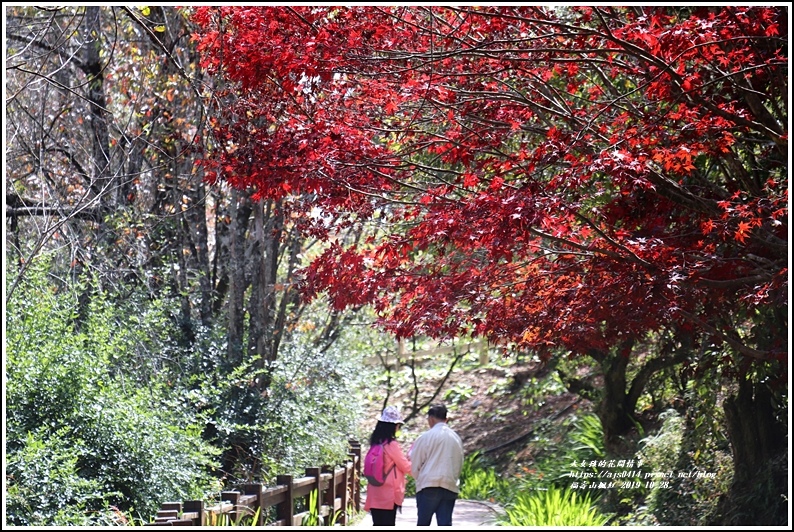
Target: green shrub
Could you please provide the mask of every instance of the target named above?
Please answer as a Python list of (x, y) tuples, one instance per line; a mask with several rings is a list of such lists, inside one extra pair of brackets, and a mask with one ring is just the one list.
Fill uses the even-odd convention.
[(574, 428), (569, 438), (575, 445), (570, 449), (576, 459), (589, 461), (604, 458), (606, 454), (603, 428), (600, 419), (594, 414), (586, 414), (574, 422)]
[(491, 501), (498, 500), (503, 501), (510, 496), (512, 489), (511, 482), (498, 474), (494, 467), (488, 466), (481, 453), (476, 451), (465, 456), (460, 478), (460, 498), (466, 499)]
[[(115, 360), (130, 360), (132, 351), (158, 335), (168, 336), (170, 331), (139, 322), (125, 329), (126, 318), (135, 311), (97, 296), (89, 303), (90, 315), (79, 320), (78, 293), (85, 287), (54, 287), (47, 283), (44, 268), (31, 268), (7, 305), (6, 320), (6, 447), (8, 507), (8, 522), (39, 526), (105, 523), (124, 513), (148, 517), (166, 500), (200, 497), (210, 489), (214, 450), (203, 442), (195, 415), (175, 406), (173, 390), (154, 373), (146, 384), (120, 374)], [(159, 353), (149, 353), (155, 359)]]
[(89, 450), (78, 463), (83, 477), (101, 479), (106, 491), (120, 495), (108, 498), (112, 504), (123, 509), (134, 509), (145, 517), (154, 514), (163, 501), (201, 498), (210, 491), (213, 482), (210, 473), (215, 469), (214, 458), (218, 451), (202, 440), (198, 427), (192, 426), (182, 412), (174, 411), (167, 402), (149, 400), (148, 391), (126, 397), (116, 394), (99, 394), (93, 409), (84, 409), (79, 418), (74, 419), (73, 438), (89, 443)]
[(406, 480), (405, 497), (414, 497), (416, 494), (416, 486), (415, 479), (410, 475), (406, 475)]
[(669, 409), (659, 415), (662, 425), (659, 431), (641, 440), (641, 447), (640, 456), (651, 471), (668, 471), (674, 469), (680, 453), (684, 429), (684, 418), (674, 410)]
[[(699, 437), (695, 425), (697, 419), (685, 417), (670, 408), (659, 416), (663, 422), (658, 432), (645, 438), (640, 442), (642, 446), (639, 455), (645, 462), (645, 467), (649, 471), (671, 472), (672, 476), (663, 482), (656, 482), (647, 499), (648, 509), (661, 524), (672, 526), (706, 526), (710, 514), (716, 509), (720, 494), (728, 492), (733, 473), (731, 456), (727, 451), (718, 449), (714, 443)], [(701, 452), (701, 446), (707, 450)]]
[(448, 404), (457, 405), (471, 398), (474, 393), (474, 388), (471, 386), (464, 383), (457, 383), (445, 392), (443, 397), (443, 401)]
[[(563, 488), (569, 486), (572, 480), (570, 476), (571, 471), (597, 472), (599, 467), (592, 467), (589, 463), (602, 461), (605, 456), (603, 430), (599, 418), (593, 414), (586, 414), (573, 421), (567, 434), (561, 442), (548, 444), (540, 458), (536, 462), (535, 469), (543, 473), (523, 480), (525, 488), (546, 488), (552, 486)], [(560, 431), (559, 426), (544, 426), (547, 431)]]
[(505, 510), (505, 515), (498, 519), (498, 523), (505, 526), (568, 526), (572, 527), (583, 526), (605, 526), (612, 516), (600, 513), (596, 508), (589, 494), (553, 487), (546, 490), (525, 492), (519, 493), (514, 502), (508, 505)]
[[(359, 383), (367, 377), (360, 364), (360, 358), (353, 356), (341, 345), (336, 344), (323, 350), (313, 345), (307, 335), (297, 332), (286, 337), (279, 351), (279, 358), (260, 367), (260, 361), (255, 358), (223, 375), (218, 371), (210, 378), (195, 376), (194, 389), (189, 392), (188, 399), (196, 408), (203, 408), (211, 420), (208, 435), (217, 446), (229, 450), (236, 467), (225, 472), (229, 484), (260, 481), (266, 484), (273, 483), (277, 475), (286, 474), (301, 476), (305, 468), (325, 464), (341, 464), (348, 459), (348, 439), (355, 434), (364, 401), (358, 395)], [(268, 386), (261, 388), (257, 385), (256, 378), (266, 378)]]
[(106, 507), (108, 495), (99, 480), (85, 478), (79, 475), (77, 464), (83, 453), (82, 442), (71, 440), (63, 434), (68, 428), (49, 434), (47, 427), (28, 434), (18, 451), (6, 455), (6, 474), (7, 486), (6, 511), (9, 525), (26, 526), (47, 523), (58, 526), (85, 524), (87, 512)]
[(263, 435), (266, 453), (278, 458), (279, 467), (292, 472), (302, 471), (305, 467), (321, 464), (336, 464), (345, 462), (348, 458), (348, 438), (355, 433), (362, 410), (363, 401), (358, 395), (361, 382), (365, 377), (358, 357), (352, 356), (341, 346), (336, 344), (322, 352), (300, 336), (295, 336), (282, 351), (278, 361), (271, 365), (271, 384), (266, 402), (265, 421), (270, 427)]

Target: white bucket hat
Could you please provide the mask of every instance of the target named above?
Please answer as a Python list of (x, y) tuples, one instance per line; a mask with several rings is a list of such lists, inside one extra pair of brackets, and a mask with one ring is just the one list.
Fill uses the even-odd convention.
[(383, 411), (381, 415), (379, 416), (378, 421), (399, 424), (403, 424), (404, 421), (397, 408), (393, 406), (387, 406)]

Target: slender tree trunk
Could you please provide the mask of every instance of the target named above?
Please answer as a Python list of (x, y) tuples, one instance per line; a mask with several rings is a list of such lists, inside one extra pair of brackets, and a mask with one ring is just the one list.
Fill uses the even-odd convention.
[[(258, 205), (255, 218), (255, 239), (256, 245), (252, 260), (255, 265), (251, 295), (249, 334), (249, 352), (261, 355), (260, 368), (264, 368), (268, 362), (274, 361), (277, 357), (278, 344), (276, 327), (278, 322), (276, 288), (278, 277), (278, 268), (284, 220), (280, 202), (268, 202), (266, 207)], [(266, 374), (260, 376), (257, 381), (259, 389), (266, 389), (270, 382)]]
[(231, 220), (229, 251), (230, 251), (227, 341), (227, 362), (230, 367), (236, 367), (243, 361), (244, 307), (244, 295), (248, 285), (245, 273), (245, 244), (251, 208), (242, 193), (233, 189), (230, 208)]
[[(265, 360), (267, 356), (267, 333), (268, 313), (266, 296), (267, 286), (267, 245), (265, 231), (265, 206), (261, 201), (254, 205), (253, 227), (251, 232), (252, 252), (249, 260), (252, 269), (251, 286), (248, 309), (249, 325), (248, 351), (250, 356), (261, 355), (257, 365), (260, 369), (265, 367)], [(263, 377), (261, 374), (257, 380), (261, 389)]]
[(265, 264), (264, 277), (266, 282), (265, 289), (265, 329), (268, 340), (266, 358), (269, 363), (277, 359), (277, 353), (274, 340), (276, 319), (276, 286), (278, 278), (278, 268), (281, 242), (284, 231), (283, 203), (279, 200), (269, 206), (267, 223), (264, 242), (265, 246)]
[(101, 205), (114, 206), (118, 204), (118, 199), (111, 195), (118, 193), (112, 188), (110, 167), (108, 126), (106, 115), (106, 99), (104, 91), (103, 67), (99, 53), (101, 48), (101, 7), (96, 5), (85, 7), (84, 36), (84, 70), (88, 78), (88, 95), (91, 128), (93, 136), (93, 178), (91, 183), (94, 194), (101, 199)]
[(299, 257), (302, 247), (302, 240), (296, 231), (291, 231), (287, 237), (287, 242), (290, 247), (290, 251), (287, 268), (286, 279), (274, 326), (271, 357), (276, 358), (281, 342), (284, 337), (287, 320), (287, 315), (290, 309), (298, 307), (300, 300), (299, 294), (297, 288), (293, 287), (294, 274), (299, 262)]
[(191, 232), (195, 243), (195, 254), (199, 279), (200, 296), (199, 307), (199, 317), (202, 325), (206, 327), (212, 323), (212, 309), (213, 293), (211, 280), (209, 246), (209, 231), (207, 225), (206, 191), (204, 184), (199, 184), (196, 190), (194, 201), (195, 208), (192, 212)]

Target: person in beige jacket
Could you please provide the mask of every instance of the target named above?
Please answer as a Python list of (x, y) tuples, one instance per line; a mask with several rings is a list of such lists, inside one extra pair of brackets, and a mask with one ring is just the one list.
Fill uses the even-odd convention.
[(428, 412), (428, 423), (430, 428), (415, 441), (409, 454), (416, 486), (417, 526), (429, 526), (435, 514), (437, 526), (451, 526), (454, 507), (459, 491), (459, 479), (463, 462), (464, 452), (461, 439), (447, 424), (447, 408), (439, 404), (431, 407)]

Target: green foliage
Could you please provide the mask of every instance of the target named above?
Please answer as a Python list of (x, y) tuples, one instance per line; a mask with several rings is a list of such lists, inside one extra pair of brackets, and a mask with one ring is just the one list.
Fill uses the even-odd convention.
[(460, 497), (464, 499), (481, 500), (503, 500), (509, 499), (512, 487), (510, 481), (500, 476), (493, 467), (489, 466), (479, 451), (475, 451), (466, 455), (464, 459), (460, 480)]
[(326, 518), (321, 517), (319, 510), (320, 506), (318, 502), (318, 490), (315, 489), (310, 492), (308, 496), (308, 509), (301, 521), (301, 526), (334, 526), (341, 515), (341, 510), (338, 510), (330, 515)]
[(85, 523), (87, 513), (90, 509), (107, 507), (107, 497), (112, 494), (106, 492), (99, 480), (86, 478), (79, 475), (78, 464), (82, 456), (82, 442), (70, 440), (67, 427), (51, 433), (45, 426), (34, 433), (30, 431), (17, 452), (6, 454), (6, 472), (7, 488), (6, 509), (8, 524), (19, 526), (47, 522), (55, 526), (79, 525)]
[(335, 345), (323, 352), (305, 343), (299, 343), (299, 339), (284, 350), (278, 361), (271, 365), (272, 379), (267, 404), (268, 421), (275, 427), (265, 435), (267, 453), (278, 457), (281, 467), (296, 473), (308, 466), (341, 463), (347, 459), (348, 447), (348, 436), (354, 433), (361, 414), (362, 402), (356, 392), (364, 375), (358, 357), (352, 356), (340, 345)]
[[(324, 350), (312, 344), (306, 334), (296, 333), (287, 338), (276, 361), (264, 364), (257, 358), (244, 362), (224, 375), (219, 369), (210, 376), (196, 375), (187, 399), (197, 408), (201, 408), (211, 420), (210, 436), (219, 447), (237, 450), (240, 463), (249, 467), (226, 472), (229, 476), (239, 480), (273, 482), (278, 474), (301, 475), (306, 467), (342, 463), (347, 460), (348, 438), (355, 433), (362, 403), (357, 391), (361, 382), (366, 376), (357, 357), (345, 349), (344, 344), (334, 345)], [(267, 384), (260, 386), (260, 379)]]
[(341, 514), (341, 510), (338, 510), (330, 514), (326, 517), (322, 517), (320, 513), (320, 505), (318, 501), (318, 490), (314, 489), (309, 494), (305, 503), (307, 506), (301, 521), (301, 526), (334, 526), (338, 521)]
[(684, 419), (674, 410), (667, 410), (658, 416), (663, 422), (658, 432), (641, 440), (642, 448), (640, 456), (651, 471), (668, 471), (674, 469), (680, 452), (684, 429)]
[(6, 421), (10, 434), (19, 433), (20, 440), (8, 437), (8, 449), (15, 450), (27, 433), (47, 424), (53, 432), (63, 426), (63, 420), (81, 408), (84, 399), (77, 392), (96, 380), (98, 367), (84, 351), (85, 336), (73, 333), (71, 322), (76, 314), (75, 301), (63, 296), (59, 297), (44, 283), (40, 271), (37, 277), (31, 272), (31, 279), (16, 292), (16, 297), (9, 301), (6, 310)]
[[(605, 456), (603, 430), (600, 421), (595, 414), (586, 414), (577, 418), (570, 424), (568, 432), (560, 442), (548, 441), (544, 446), (544, 452), (538, 458), (534, 468), (543, 474), (529, 477), (524, 481), (533, 487), (546, 487), (553, 485), (565, 487), (571, 484), (570, 474), (572, 470), (587, 472), (596, 472), (598, 468), (590, 464), (603, 460)], [(545, 432), (560, 432), (560, 426), (555, 424), (546, 424), (538, 427)]]
[(414, 497), (416, 494), (416, 486), (415, 479), (411, 476), (409, 474), (406, 478), (405, 497)]
[(505, 515), (499, 518), (498, 523), (505, 526), (605, 526), (612, 516), (600, 513), (589, 495), (567, 489), (560, 489), (553, 486), (545, 490), (523, 492), (518, 494), (514, 502), (508, 505), (505, 510)]
[(342, 514), (342, 510), (337, 510), (327, 517), (326, 521), (325, 526), (336, 526)]
[(574, 429), (570, 436), (570, 440), (576, 444), (572, 447), (572, 451), (579, 460), (586, 460), (603, 459), (606, 455), (603, 427), (599, 418), (593, 414), (588, 414), (583, 416), (574, 422)]
[(258, 523), (259, 517), (261, 512), (261, 508), (257, 508), (253, 514), (249, 515), (243, 513), (239, 515), (233, 520), (229, 514), (217, 514), (211, 513), (208, 517), (207, 526), (218, 526), (222, 527), (239, 526), (249, 527), (254, 526)]
[[(585, 414), (575, 418), (569, 423), (567, 435), (558, 423), (538, 424), (538, 435), (535, 445), (544, 451), (537, 456), (532, 468), (524, 468), (516, 493), (554, 488), (560, 490), (572, 489), (581, 496), (590, 496), (602, 513), (612, 515), (627, 507), (620, 502), (641, 503), (648, 491), (637, 474), (612, 478), (599, 478), (599, 472), (606, 471), (621, 475), (627, 472), (642, 471), (638, 465), (620, 464), (620, 460), (610, 460), (605, 451), (602, 426), (598, 417), (593, 414)], [(563, 438), (557, 437), (562, 432)]]
[(707, 520), (716, 507), (719, 493), (727, 493), (732, 477), (732, 461), (729, 454), (711, 446), (707, 453), (701, 450), (702, 441), (700, 432), (695, 428), (699, 416), (686, 418), (671, 408), (661, 414), (662, 425), (658, 432), (643, 439), (639, 457), (645, 461), (645, 468), (649, 471), (670, 472), (671, 476), (664, 481), (655, 483), (647, 499), (648, 509), (660, 523), (681, 526), (701, 526), (707, 524)]
[(474, 393), (474, 389), (472, 386), (460, 383), (451, 387), (444, 393), (443, 400), (446, 404), (459, 404), (470, 398)]
[(92, 409), (87, 409), (73, 421), (75, 437), (91, 442), (91, 450), (80, 462), (82, 474), (95, 478), (102, 478), (106, 488), (121, 495), (110, 500), (117, 506), (126, 507), (130, 504), (144, 515), (153, 514), (162, 501), (201, 498), (210, 488), (212, 481), (209, 474), (215, 467), (213, 460), (216, 451), (202, 440), (197, 426), (191, 424), (182, 411), (174, 410), (167, 400), (151, 401), (146, 390), (125, 398), (121, 393), (97, 396)]
[[(150, 376), (148, 385), (121, 375), (116, 360), (130, 359), (134, 346), (146, 345), (147, 337), (168, 336), (169, 330), (157, 330), (164, 322), (156, 319), (156, 326), (145, 320), (125, 329), (124, 322), (133, 311), (95, 295), (84, 308), (76, 294), (84, 294), (86, 286), (56, 287), (47, 282), (44, 263), (40, 268), (31, 268), (8, 303), (6, 315), (6, 420), (6, 460), (9, 465), (7, 488), (11, 502), (8, 508), (8, 522), (20, 525), (39, 525), (104, 523), (126, 513), (151, 515), (163, 500), (201, 497), (210, 487), (214, 450), (202, 441), (196, 418), (178, 406), (167, 383)], [(80, 308), (91, 309), (87, 316), (80, 318)]]
[(565, 391), (565, 386), (557, 372), (551, 371), (544, 377), (537, 379), (533, 379), (522, 387), (520, 391), (522, 399), (522, 405), (529, 407), (535, 412), (545, 405), (547, 399), (551, 396), (557, 395)]

